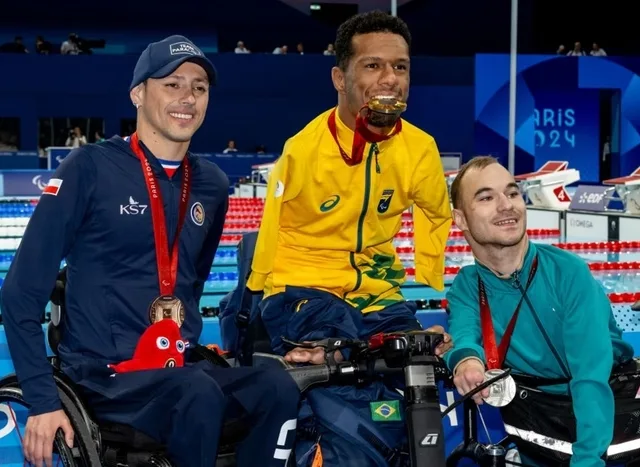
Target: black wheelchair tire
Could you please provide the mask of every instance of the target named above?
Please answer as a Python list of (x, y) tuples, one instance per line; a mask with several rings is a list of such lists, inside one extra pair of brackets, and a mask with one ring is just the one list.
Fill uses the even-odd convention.
[[(66, 443), (63, 431), (58, 429), (54, 441), (55, 448), (65, 467), (101, 467), (102, 464), (93, 439), (87, 428), (86, 423), (78, 410), (65, 393), (59, 389), (59, 395), (65, 412), (69, 419), (74, 431), (74, 447), (70, 449)], [(28, 407), (26, 402), (19, 387), (4, 387), (0, 389), (0, 403), (9, 403), (13, 402)], [(78, 458), (81, 463), (77, 463)]]

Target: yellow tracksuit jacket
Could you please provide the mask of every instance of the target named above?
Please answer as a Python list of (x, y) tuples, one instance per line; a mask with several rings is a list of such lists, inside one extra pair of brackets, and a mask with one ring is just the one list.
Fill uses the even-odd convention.
[[(269, 178), (264, 211), (247, 288), (257, 292), (263, 291), (266, 297), (283, 291), (286, 286), (308, 287), (333, 293), (365, 313), (379, 310), (403, 299), (399, 288), (405, 282), (405, 272), (392, 243), (393, 237), (400, 231), (402, 213), (413, 204), (416, 280), (439, 290), (444, 290), (444, 252), (451, 225), (451, 214), (447, 188), (437, 146), (431, 136), (403, 120), (402, 131), (384, 142), (366, 145), (362, 163), (349, 167), (343, 159), (328, 127), (329, 110), (318, 116), (296, 135), (289, 139)], [(336, 112), (337, 132), (341, 147), (350, 154), (354, 133), (341, 122)]]

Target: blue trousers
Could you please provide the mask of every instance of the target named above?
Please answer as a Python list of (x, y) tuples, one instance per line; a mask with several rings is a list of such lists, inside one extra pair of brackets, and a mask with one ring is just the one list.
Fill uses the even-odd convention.
[[(389, 401), (403, 406), (402, 396), (395, 390), (403, 387), (403, 377), (377, 381), (365, 386), (343, 386), (313, 389), (308, 393), (300, 411), (299, 422), (301, 432), (313, 431), (318, 434), (315, 439), (304, 439), (300, 434), (296, 446), (297, 466), (310, 467), (317, 446), (315, 440), (319, 439), (323, 457), (323, 467), (389, 467), (386, 459), (390, 455), (379, 448), (381, 441), (387, 448), (398, 449), (407, 443), (404, 410), (400, 408), (401, 420), (380, 422), (375, 420), (372, 414), (372, 404)], [(385, 332), (418, 330), (422, 328), (415, 315), (416, 309), (414, 302), (402, 302), (394, 304), (382, 310), (365, 315), (336, 296), (325, 292), (302, 288), (288, 287), (284, 293), (269, 297), (261, 302), (261, 316), (271, 340), (272, 348), (279, 354), (286, 353), (281, 337), (300, 342), (306, 340), (313, 341), (328, 337), (366, 339), (375, 334)], [(365, 440), (360, 436), (352, 436), (358, 431), (357, 427), (374, 427), (378, 434), (376, 442)], [(336, 404), (330, 404), (327, 398), (333, 400)]]
[(111, 369), (93, 367), (74, 372), (75, 379), (92, 411), (98, 420), (128, 425), (166, 446), (169, 458), (179, 467), (211, 467), (215, 465), (222, 426), (227, 417), (235, 417), (242, 412), (249, 415), (251, 430), (236, 450), (238, 467), (261, 466), (284, 467), (295, 442), (296, 422), (300, 396), (298, 388), (291, 377), (283, 369), (231, 368), (217, 367), (205, 361), (183, 367), (125, 373), (111, 376)]
[(267, 298), (260, 303), (261, 317), (271, 339), (272, 349), (277, 353), (282, 354), (286, 353), (281, 340), (282, 336), (294, 341), (317, 340), (330, 337), (365, 339), (379, 332), (410, 331), (423, 328), (416, 317), (416, 305), (412, 302), (399, 302), (380, 311), (364, 314), (341, 299), (327, 292), (307, 288), (287, 287), (285, 292)]

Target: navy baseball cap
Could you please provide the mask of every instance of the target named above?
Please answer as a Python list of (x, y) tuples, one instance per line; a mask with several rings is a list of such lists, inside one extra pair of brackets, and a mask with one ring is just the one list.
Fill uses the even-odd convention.
[(184, 36), (174, 35), (157, 42), (151, 43), (141, 54), (134, 70), (133, 79), (130, 86), (130, 90), (141, 83), (150, 78), (163, 78), (171, 74), (180, 66), (187, 61), (195, 63), (201, 66), (206, 71), (211, 86), (216, 84), (217, 73), (213, 64), (202, 52), (196, 45)]

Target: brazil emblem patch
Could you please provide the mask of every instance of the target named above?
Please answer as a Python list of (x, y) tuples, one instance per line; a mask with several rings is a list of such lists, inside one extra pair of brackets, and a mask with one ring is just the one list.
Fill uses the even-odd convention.
[(371, 402), (370, 404), (372, 420), (378, 422), (397, 421), (401, 421), (402, 419), (399, 405), (399, 401), (383, 401)]

